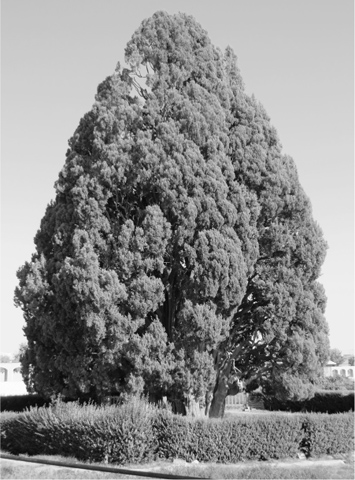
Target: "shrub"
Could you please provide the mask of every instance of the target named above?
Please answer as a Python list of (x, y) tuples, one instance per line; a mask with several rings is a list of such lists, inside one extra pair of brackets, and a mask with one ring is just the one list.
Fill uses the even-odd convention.
[(325, 454), (346, 453), (354, 450), (354, 419), (352, 414), (341, 414), (332, 416), (317, 414), (306, 415), (303, 425), (304, 436), (301, 448), (307, 456), (317, 456)]
[(320, 389), (325, 390), (331, 391), (335, 390), (339, 391), (344, 390), (350, 391), (354, 391), (354, 385), (355, 387), (354, 381), (349, 378), (338, 375), (335, 377), (324, 377), (320, 380), (318, 385)]
[(202, 462), (213, 462), (232, 463), (254, 459), (258, 460), (277, 459), (289, 457), (296, 457), (300, 450), (308, 456), (327, 454), (345, 453), (352, 450), (354, 442), (353, 438), (354, 420), (353, 415), (348, 413), (336, 415), (320, 414), (271, 415), (238, 417), (219, 420), (197, 419), (175, 416), (168, 412), (159, 412), (155, 417), (153, 426), (157, 445), (156, 455), (160, 458), (174, 458), (178, 457), (188, 461), (196, 459)]
[(58, 402), (46, 408), (33, 408), (29, 411), (20, 413), (16, 416), (6, 421), (5, 426), (2, 430), (2, 448), (14, 454), (26, 453), (30, 455), (41, 454), (57, 454), (67, 456), (74, 456), (80, 460), (99, 461), (106, 460), (117, 463), (139, 463), (150, 459), (154, 451), (152, 427), (152, 416), (155, 409), (145, 402), (136, 399), (125, 405), (119, 406), (99, 406), (92, 404), (81, 405), (72, 402), (68, 403)]
[(1, 422), (1, 447), (7, 450), (7, 446), (11, 440), (13, 436), (13, 425), (15, 424), (14, 420), (16, 419), (19, 414), (15, 412), (9, 412), (5, 411), (7, 412), (2, 412), (0, 416)]
[(37, 406), (39, 407), (44, 406), (48, 406), (51, 400), (46, 400), (39, 395), (35, 394), (31, 395), (21, 395), (3, 396), (0, 398), (1, 406), (1, 412), (5, 411), (9, 411), (20, 412), (31, 407)]
[[(6, 396), (0, 397), (1, 405), (1, 411), (10, 411), (19, 412), (23, 411), (32, 407), (40, 407), (44, 406), (47, 407), (56, 400), (46, 399), (37, 394), (27, 394), (25, 395), (20, 395)], [(61, 397), (61, 402), (66, 403), (71, 402), (75, 402), (81, 404), (89, 403), (87, 398), (75, 399)]]
[(302, 433), (301, 429), (302, 423), (300, 416), (276, 418), (275, 416), (261, 417), (243, 417), (223, 420), (193, 419), (175, 416), (162, 411), (155, 419), (154, 428), (158, 446), (156, 455), (161, 458), (171, 458), (178, 457), (190, 461), (196, 459), (202, 462), (215, 462), (232, 463), (248, 459), (279, 458), (296, 455), (302, 438)]
[(183, 458), (187, 460), (194, 459), (187, 456), (186, 452), (188, 451), (191, 440), (191, 421), (186, 417), (174, 414), (166, 410), (162, 410), (157, 413), (153, 421), (153, 430), (156, 441), (156, 455), (162, 458)]
[(333, 391), (331, 392), (319, 392), (315, 394), (313, 398), (301, 401), (280, 401), (273, 397), (265, 397), (264, 402), (265, 408), (269, 410), (276, 411), (274, 410), (297, 412), (307, 412), (330, 413), (330, 414), (354, 411), (354, 392), (344, 394), (337, 391)]
[(132, 399), (129, 403), (121, 405), (101, 405), (56, 402), (47, 408), (37, 407), (21, 413), (5, 412), (1, 413), (2, 429), (1, 434), (2, 448), (14, 454), (25, 453), (30, 455), (45, 454), (72, 456), (84, 461), (106, 461), (120, 464), (141, 463), (158, 458), (180, 458), (190, 461), (232, 463), (253, 459), (257, 460), (276, 459), (296, 456), (300, 450), (309, 456), (350, 452), (353, 447), (354, 416), (350, 413), (337, 415), (319, 414), (268, 414), (260, 416), (239, 416), (220, 420), (196, 419), (175, 415), (167, 410), (160, 410), (139, 399)]
[[(42, 453), (43, 445), (40, 445), (37, 451), (35, 447), (36, 439), (35, 435), (36, 431), (32, 431), (31, 428), (30, 422), (28, 422), (28, 429), (22, 422), (22, 413), (6, 412), (1, 412), (1, 448), (13, 454), (28, 453), (29, 455), (33, 454)], [(33, 427), (37, 428), (36, 423)]]

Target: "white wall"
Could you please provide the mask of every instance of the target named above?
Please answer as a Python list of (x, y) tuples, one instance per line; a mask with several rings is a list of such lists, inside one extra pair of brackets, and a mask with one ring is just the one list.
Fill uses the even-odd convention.
[(13, 395), (20, 395), (27, 394), (27, 390), (20, 371), (22, 365), (18, 362), (16, 363), (0, 363), (0, 395), (4, 396)]

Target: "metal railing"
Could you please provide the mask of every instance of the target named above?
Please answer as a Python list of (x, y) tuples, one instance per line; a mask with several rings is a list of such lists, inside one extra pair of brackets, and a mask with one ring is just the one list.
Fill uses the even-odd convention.
[(232, 396), (231, 395), (226, 397), (226, 401), (225, 406), (227, 407), (231, 407), (235, 406), (244, 405), (247, 403), (248, 398), (248, 394), (244, 392), (242, 392)]

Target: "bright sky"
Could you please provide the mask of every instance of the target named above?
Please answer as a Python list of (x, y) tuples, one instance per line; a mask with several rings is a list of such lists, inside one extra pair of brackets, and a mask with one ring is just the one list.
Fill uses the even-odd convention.
[(67, 143), (83, 114), (91, 108), (98, 83), (114, 71), (117, 61), (123, 63), (125, 45), (143, 20), (159, 9), (172, 13), (183, 12), (193, 15), (208, 33), (214, 45), (223, 49), (229, 44), (236, 53), (247, 92), (253, 93), (264, 106), (279, 134), (284, 152), (295, 158), (302, 184), (313, 205), (314, 216), (322, 228), (329, 247), (321, 279), (328, 297), (326, 315), (330, 328), (330, 345), (350, 354), (354, 348), (354, 187), (354, 119), (353, 115), (354, 97), (354, 8), (352, 0), (220, 0), (213, 2), (197, 0), (2, 0), (2, 191), (1, 352), (15, 353), (24, 340), (22, 311), (13, 306), (13, 293), (17, 284), (16, 271), (34, 252), (33, 240), (48, 203), (54, 196), (54, 183), (64, 163)]

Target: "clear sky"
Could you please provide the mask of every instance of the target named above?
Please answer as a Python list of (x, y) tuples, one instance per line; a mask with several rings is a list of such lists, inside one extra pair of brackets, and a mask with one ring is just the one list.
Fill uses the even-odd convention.
[(34, 252), (33, 240), (48, 203), (54, 196), (54, 183), (64, 163), (67, 143), (83, 114), (91, 108), (98, 83), (114, 71), (117, 61), (124, 62), (124, 47), (141, 22), (159, 9), (171, 13), (183, 12), (193, 15), (208, 33), (213, 43), (223, 49), (229, 44), (237, 55), (247, 93), (253, 93), (264, 106), (278, 132), (284, 151), (295, 159), (302, 184), (313, 205), (314, 216), (322, 228), (329, 247), (321, 279), (328, 296), (326, 315), (330, 328), (330, 344), (348, 354), (354, 350), (354, 53), (354, 5), (350, 0), (191, 0), (2, 0), (1, 25), (2, 98), (1, 249), (1, 352), (15, 353), (24, 340), (22, 311), (13, 306), (13, 293), (17, 282), (16, 271)]

